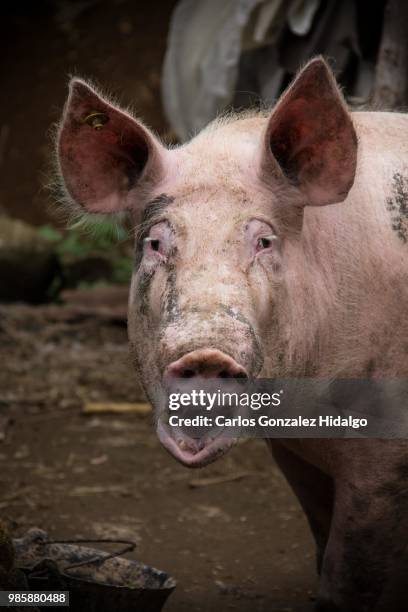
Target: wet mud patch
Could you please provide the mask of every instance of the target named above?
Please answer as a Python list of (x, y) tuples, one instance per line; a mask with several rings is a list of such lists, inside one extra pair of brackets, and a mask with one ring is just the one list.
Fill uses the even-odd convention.
[(392, 229), (396, 232), (398, 236), (404, 243), (408, 243), (408, 178), (403, 176), (400, 172), (393, 175), (393, 195), (386, 200), (387, 209), (390, 213), (391, 217)]

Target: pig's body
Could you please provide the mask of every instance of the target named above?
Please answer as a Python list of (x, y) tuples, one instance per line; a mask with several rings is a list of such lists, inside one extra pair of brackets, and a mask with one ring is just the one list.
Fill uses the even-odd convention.
[[(264, 364), (259, 375), (263, 377), (312, 375), (324, 378), (333, 376), (403, 378), (408, 377), (408, 245), (405, 238), (408, 234), (408, 116), (394, 113), (357, 112), (352, 115), (359, 145), (356, 178), (347, 198), (343, 203), (322, 208), (310, 207), (305, 210), (301, 239), (302, 248), (291, 251), (296, 263), (286, 264), (294, 271), (286, 286), (285, 304), (293, 305), (294, 312), (289, 315), (290, 338), (274, 338), (270, 355), (266, 349)], [(408, 442), (404, 440), (289, 440), (268, 441), (276, 460), (296, 493), (308, 517), (318, 548), (318, 567), (321, 574), (319, 609), (356, 611), (371, 610), (373, 601), (378, 598), (388, 570), (406, 545), (408, 532)], [(186, 190), (199, 190), (201, 184), (233, 185), (241, 202), (251, 196), (246, 184), (248, 175), (257, 165), (257, 154), (267, 118), (257, 117), (216, 124), (191, 143), (177, 151), (173, 173), (184, 178)], [(217, 266), (213, 281), (203, 283), (197, 271), (205, 253), (212, 259), (214, 236), (207, 233), (209, 217), (213, 216), (223, 226), (223, 214), (209, 203), (193, 217), (199, 243), (184, 271), (185, 299), (207, 299), (207, 311), (215, 311), (219, 298), (210, 291), (220, 281), (228, 285)], [(211, 150), (211, 166), (204, 165), (201, 171), (193, 164)], [(285, 360), (275, 360), (279, 343)], [(401, 209), (400, 220), (395, 219), (398, 201)], [(185, 333), (189, 339), (193, 331), (187, 327)], [(203, 329), (206, 340), (212, 331)], [(177, 199), (182, 200), (182, 187)]]
[[(309, 208), (305, 211), (304, 236), (305, 262), (310, 259), (308, 254), (318, 248), (320, 261), (328, 262), (321, 270), (323, 286), (334, 288), (328, 301), (331, 306), (323, 339), (330, 341), (314, 364), (319, 376), (387, 377), (406, 378), (408, 374), (408, 318), (405, 313), (408, 302), (408, 245), (406, 241), (408, 218), (406, 213), (401, 225), (393, 214), (395, 202), (408, 204), (408, 117), (399, 113), (353, 113), (359, 146), (356, 180), (344, 204), (319, 209)], [(406, 547), (408, 530), (408, 444), (406, 440), (305, 440), (270, 441), (273, 454), (297, 495), (307, 515), (318, 546), (318, 567), (321, 572), (320, 595), (322, 609), (332, 610), (335, 602), (340, 610), (371, 610), (381, 591), (389, 568)], [(316, 224), (319, 237), (316, 245)]]
[[(408, 117), (400, 114), (360, 112), (350, 116), (325, 64), (317, 59), (306, 67), (270, 116), (233, 117), (216, 122), (183, 147), (167, 150), (138, 122), (103, 100), (81, 81), (74, 81), (59, 136), (59, 158), (66, 196), (90, 212), (113, 212), (127, 207), (140, 227), (136, 242), (136, 261), (129, 302), (129, 333), (135, 365), (156, 411), (160, 440), (174, 456), (188, 466), (201, 466), (225, 452), (231, 444), (220, 439), (201, 444), (181, 437), (162, 421), (168, 407), (162, 404), (162, 388), (175, 377), (223, 376), (405, 378), (408, 374)], [(267, 441), (307, 514), (316, 541), (321, 578), (317, 609), (322, 611), (365, 612), (373, 610), (394, 563), (408, 540), (408, 442), (404, 440), (304, 440)]]

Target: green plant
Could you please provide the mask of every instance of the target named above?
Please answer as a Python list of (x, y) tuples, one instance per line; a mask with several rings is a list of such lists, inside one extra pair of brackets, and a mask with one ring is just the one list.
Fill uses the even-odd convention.
[(63, 266), (70, 262), (93, 256), (99, 256), (108, 257), (112, 264), (112, 276), (109, 280), (115, 283), (125, 283), (129, 282), (132, 270), (132, 258), (129, 254), (131, 249), (128, 243), (129, 234), (127, 229), (124, 225), (110, 219), (98, 217), (93, 222), (88, 216), (74, 224), (66, 231), (62, 232), (47, 224), (38, 228), (38, 234), (46, 240), (55, 244), (55, 250)]

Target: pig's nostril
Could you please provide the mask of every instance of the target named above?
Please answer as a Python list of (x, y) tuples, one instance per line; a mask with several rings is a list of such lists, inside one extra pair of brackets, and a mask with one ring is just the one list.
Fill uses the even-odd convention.
[(220, 378), (231, 378), (233, 375), (229, 372), (225, 370), (223, 370), (219, 372), (217, 377)]
[(181, 377), (184, 378), (191, 378), (195, 376), (195, 374), (194, 370), (190, 369), (186, 369), (181, 372)]
[(234, 378), (247, 379), (248, 379), (248, 375), (246, 373), (242, 372), (239, 372), (234, 375)]
[(248, 377), (244, 368), (228, 355), (216, 349), (199, 349), (186, 354), (170, 364), (167, 368), (165, 374), (167, 379), (177, 378), (190, 379), (197, 377), (226, 379), (235, 378), (247, 379)]
[(219, 372), (217, 376), (219, 378), (234, 378), (247, 379), (248, 377), (244, 372), (238, 371), (240, 372), (229, 371), (224, 369)]

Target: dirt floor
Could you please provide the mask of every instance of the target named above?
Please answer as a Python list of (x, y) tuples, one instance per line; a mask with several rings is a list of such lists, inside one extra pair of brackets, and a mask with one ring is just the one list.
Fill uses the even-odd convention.
[[(261, 441), (249, 441), (237, 447), (218, 463), (197, 471), (190, 471), (176, 463), (159, 444), (148, 417), (108, 415), (86, 416), (80, 413), (85, 401), (135, 401), (143, 397), (128, 360), (126, 329), (123, 319), (125, 307), (123, 290), (114, 304), (97, 293), (98, 300), (86, 299), (87, 306), (77, 299), (65, 307), (51, 305), (34, 308), (23, 305), (0, 307), (1, 415), (12, 419), (0, 448), (0, 517), (5, 518), (16, 536), (33, 526), (44, 528), (54, 537), (113, 537), (135, 540), (138, 545), (134, 557), (168, 572), (177, 579), (178, 586), (166, 605), (167, 612), (208, 611), (229, 609), (239, 611), (310, 611), (316, 583), (313, 545), (302, 512)], [(195, 481), (218, 475), (243, 477), (234, 481), (197, 487)]]

